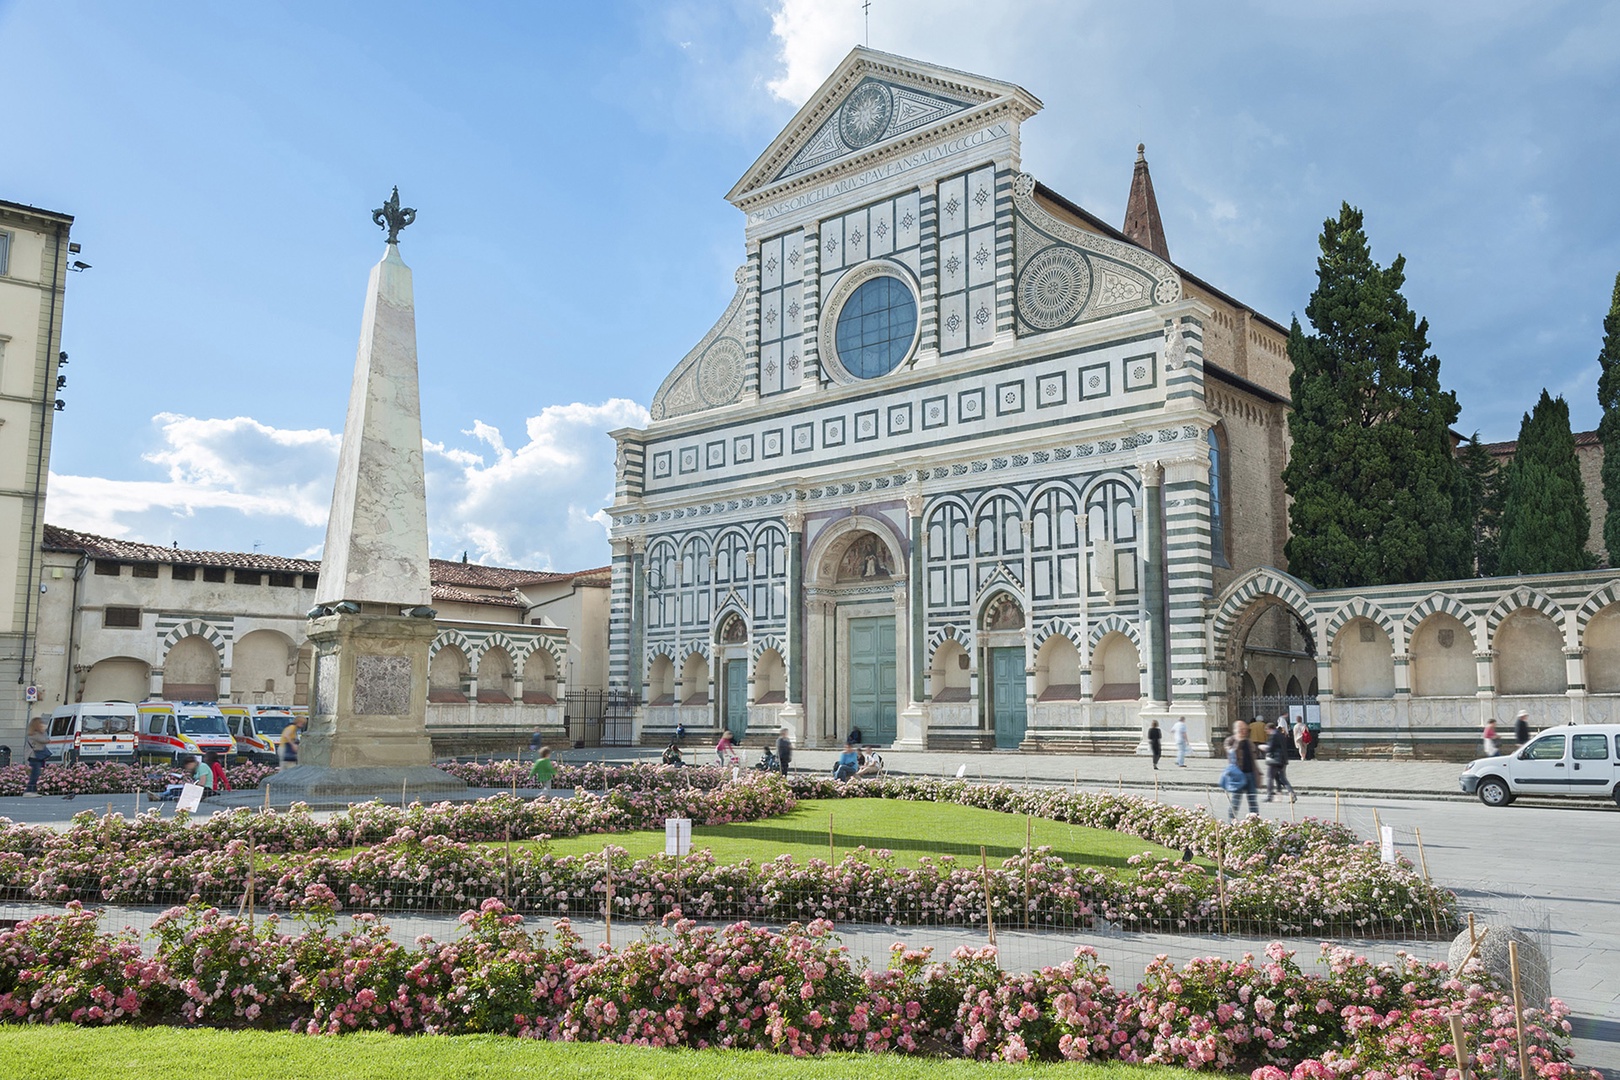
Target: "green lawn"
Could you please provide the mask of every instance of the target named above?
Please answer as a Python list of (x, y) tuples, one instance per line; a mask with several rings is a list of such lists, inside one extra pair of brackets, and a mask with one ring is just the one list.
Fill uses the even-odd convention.
[(81, 1029), (65, 1026), (0, 1028), (0, 1076), (10, 1080), (260, 1080), (396, 1080), (401, 1076), (440, 1080), (501, 1080), (507, 1078), (602, 1080), (716, 1080), (747, 1077), (762, 1080), (1122, 1080), (1191, 1080), (1209, 1075), (1168, 1068), (1062, 1064), (1014, 1066), (875, 1055), (840, 1055), (810, 1060), (759, 1052), (667, 1051), (599, 1044), (555, 1044), (495, 1036), (430, 1037), (365, 1034), (319, 1037), (280, 1033), (148, 1028)]
[[(992, 865), (1018, 855), (1026, 841), (1026, 817), (948, 803), (861, 798), (801, 801), (793, 812), (749, 823), (694, 828), (693, 849), (709, 848), (721, 863), (734, 863), (745, 858), (764, 862), (786, 853), (798, 860), (840, 858), (859, 848), (890, 850), (897, 865), (915, 867), (922, 856), (954, 855), (961, 861), (979, 862), (981, 844)], [(1108, 869), (1124, 868), (1128, 857), (1148, 851), (1161, 856), (1179, 854), (1129, 835), (1033, 818), (1034, 844), (1051, 846), (1065, 861)], [(549, 841), (548, 849), (561, 855), (594, 852), (609, 844), (625, 848), (636, 858), (663, 853), (666, 844), (662, 830), (612, 834), (592, 834)]]

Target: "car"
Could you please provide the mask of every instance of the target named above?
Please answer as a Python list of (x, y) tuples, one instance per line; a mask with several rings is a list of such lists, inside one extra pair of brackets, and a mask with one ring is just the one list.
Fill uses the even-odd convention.
[(1476, 794), (1486, 806), (1501, 807), (1509, 805), (1520, 796), (1608, 797), (1620, 804), (1620, 724), (1572, 724), (1545, 730), (1515, 752), (1472, 761), (1459, 780), (1464, 794)]

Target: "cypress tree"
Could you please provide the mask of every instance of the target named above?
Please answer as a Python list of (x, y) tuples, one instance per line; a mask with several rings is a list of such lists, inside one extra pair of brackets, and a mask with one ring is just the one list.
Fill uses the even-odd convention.
[(1602, 414), (1598, 430), (1603, 451), (1601, 474), (1603, 494), (1607, 507), (1603, 528), (1604, 541), (1610, 566), (1620, 566), (1620, 275), (1617, 275), (1610, 311), (1604, 320), (1604, 340), (1599, 356), (1600, 372), (1598, 396)]
[(1552, 398), (1544, 388), (1534, 409), (1523, 417), (1517, 447), (1502, 476), (1502, 517), (1498, 574), (1534, 574), (1590, 569), (1596, 561), (1585, 549), (1590, 529), (1590, 515), (1577, 461), (1567, 402), (1562, 397)]
[(1463, 519), (1472, 523), (1476, 573), (1480, 576), (1496, 575), (1498, 539), (1500, 520), (1500, 473), (1496, 459), (1484, 448), (1476, 431), (1457, 453), (1457, 460), (1462, 477), (1464, 492), (1460, 505)]
[(1426, 320), (1418, 320), (1403, 295), (1404, 256), (1384, 269), (1372, 260), (1360, 211), (1345, 203), (1338, 216), (1323, 223), (1317, 285), (1305, 309), (1314, 333), (1306, 334), (1295, 318), (1289, 339), (1292, 449), (1283, 480), (1292, 499), (1287, 557), (1291, 571), (1320, 588), (1347, 587), (1463, 577), (1473, 573), (1472, 520), (1465, 516), (1466, 484), (1452, 453), (1450, 427), (1460, 412), (1455, 396), (1439, 387), (1439, 359), (1429, 351)]

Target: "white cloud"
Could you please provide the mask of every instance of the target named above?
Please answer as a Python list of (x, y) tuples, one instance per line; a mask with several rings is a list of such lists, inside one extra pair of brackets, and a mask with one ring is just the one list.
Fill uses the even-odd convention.
[[(50, 474), (46, 518), (53, 524), (98, 534), (198, 549), (268, 552), (317, 558), (329, 510), (340, 436), (324, 429), (281, 429), (247, 417), (199, 418), (167, 413), (156, 415), (157, 445), (141, 459), (164, 470), (165, 479)], [(472, 445), (424, 443), (433, 554), (457, 558), (464, 549), (474, 560), (543, 569), (582, 569), (608, 562), (605, 506), (612, 500), (614, 448), (607, 429), (648, 423), (648, 413), (632, 400), (614, 399), (599, 405), (577, 403), (549, 407), (526, 421), (525, 443), (513, 450), (500, 430), (477, 419), (464, 433)]]
[(466, 549), (471, 559), (540, 569), (577, 570), (605, 564), (609, 558), (604, 507), (613, 499), (614, 447), (606, 432), (617, 427), (646, 425), (650, 416), (640, 404), (618, 397), (598, 405), (578, 403), (551, 406), (526, 421), (527, 443), (512, 451), (498, 429), (478, 421), (465, 434), (485, 445), (488, 455), (428, 444), (429, 515), (436, 549), (453, 558)]

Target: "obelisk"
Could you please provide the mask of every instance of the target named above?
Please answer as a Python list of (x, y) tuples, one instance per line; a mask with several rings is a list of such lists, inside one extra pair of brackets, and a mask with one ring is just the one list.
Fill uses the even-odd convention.
[(399, 231), (415, 220), (415, 210), (400, 207), (397, 186), (390, 200), (372, 216), (388, 233), (384, 257), (371, 270), (315, 605), (310, 613), (309, 638), (316, 648), (310, 725), (300, 744), (299, 765), (273, 778), (272, 789), (280, 794), (335, 797), (406, 792), (439, 792), (463, 788), (462, 782), (433, 767), (432, 745), (425, 728), (429, 651), (435, 632), (431, 594), (412, 275), (398, 252)]

